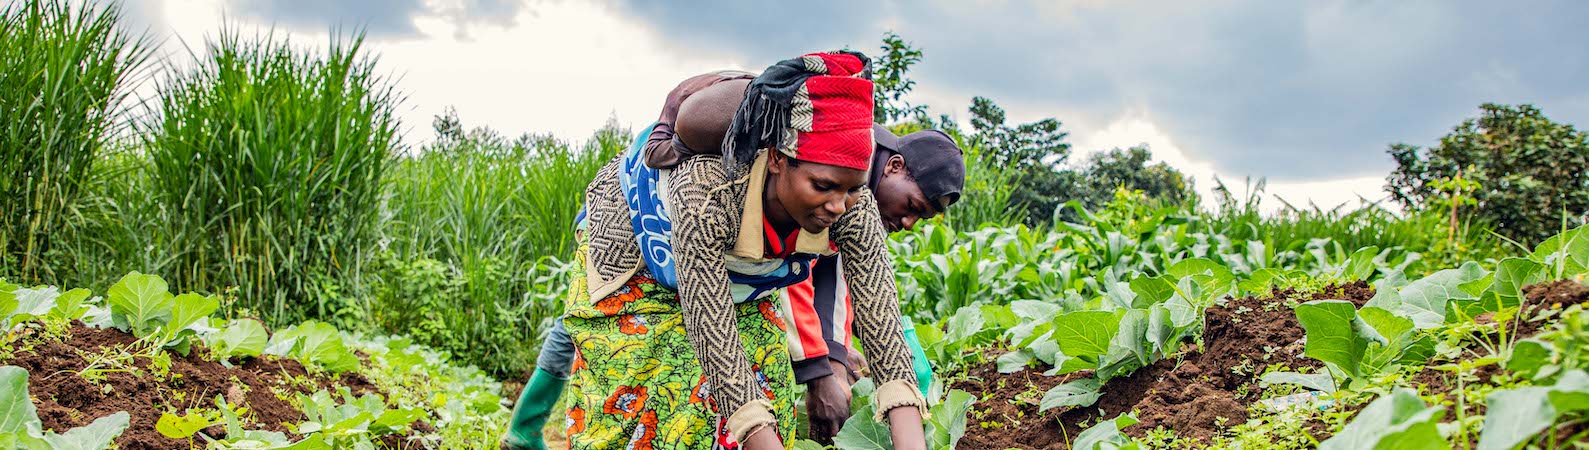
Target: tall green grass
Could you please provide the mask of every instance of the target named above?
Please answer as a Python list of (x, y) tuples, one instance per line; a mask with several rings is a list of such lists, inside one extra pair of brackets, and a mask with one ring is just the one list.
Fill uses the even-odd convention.
[(401, 160), (391, 175), (383, 232), (387, 250), (379, 267), (372, 312), (376, 322), (389, 331), (410, 333), (420, 342), (446, 349), (500, 376), (516, 376), (533, 363), (537, 338), (553, 317), (560, 315), (569, 267), (558, 260), (569, 260), (574, 245), (573, 220), (583, 202), (584, 189), (598, 169), (630, 143), (631, 133), (610, 123), (580, 146), (546, 136), (525, 136), (511, 142), (485, 127), (466, 132), (452, 112), (437, 119), (438, 139), (418, 154)]
[(63, 253), (55, 248), (64, 237), (93, 174), (93, 168), (123, 129), (124, 100), (142, 72), (140, 68), (152, 52), (144, 35), (129, 32), (116, 24), (121, 9), (115, 4), (94, 7), (76, 6), (67, 1), (43, 0), (7, 4), (0, 12), (0, 275), (29, 282), (59, 282), (72, 276), (78, 262), (51, 257)]
[(173, 284), (211, 291), (236, 286), (239, 303), (277, 324), (311, 317), (332, 319), (348, 329), (364, 326), (358, 315), (366, 308), (355, 300), (362, 263), (374, 246), (382, 179), (400, 145), (395, 109), (402, 99), (389, 81), (376, 72), (374, 59), (363, 55), (363, 34), (347, 37), (335, 32), (323, 53), (295, 47), (271, 34), (245, 37), (230, 27), (206, 42), (205, 52), (190, 69), (176, 71), (159, 88), (158, 108), (145, 123), (145, 146), (151, 158), (150, 185), (169, 215), (170, 235), (184, 240), (167, 272)]

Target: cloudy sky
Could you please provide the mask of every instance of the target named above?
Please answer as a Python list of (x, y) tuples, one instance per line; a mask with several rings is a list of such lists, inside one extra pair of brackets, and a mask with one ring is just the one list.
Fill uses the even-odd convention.
[(174, 62), (188, 58), (184, 45), (196, 48), (229, 21), (253, 29), (273, 27), (308, 45), (322, 45), (331, 27), (366, 27), (383, 69), (390, 72), (407, 98), (403, 111), (411, 145), (431, 139), (430, 118), (452, 105), (467, 125), (487, 125), (511, 135), (533, 131), (580, 139), (611, 117), (638, 127), (653, 119), (664, 95), (679, 80), (710, 69), (755, 69), (804, 52), (845, 47), (875, 51), (884, 32), (892, 29), (926, 53), (912, 74), (919, 86), (910, 101), (965, 121), (972, 96), (992, 97), (1019, 123), (1053, 117), (1062, 121), (1078, 154), (1147, 143), (1157, 157), (1191, 174), (1206, 192), (1215, 176), (1239, 186), (1246, 177), (1268, 177), (1268, 192), (1302, 205), (1309, 201), (1328, 207), (1363, 197), (1379, 200), (1384, 178), (1393, 165), (1383, 150), (1394, 141), (1427, 146), (1486, 102), (1533, 103), (1557, 120), (1589, 127), (1589, 2), (1369, 1), (975, 1), (716, 1), (672, 2), (633, 0), (128, 0), (128, 16), (161, 37)]

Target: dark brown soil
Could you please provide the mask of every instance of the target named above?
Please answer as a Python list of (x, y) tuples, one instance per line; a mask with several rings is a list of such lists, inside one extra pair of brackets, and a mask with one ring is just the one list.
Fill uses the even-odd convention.
[[(1528, 312), (1522, 315), (1525, 319), (1532, 318), (1542, 309), (1562, 309), (1589, 301), (1589, 287), (1572, 280), (1559, 280), (1554, 282), (1542, 283), (1528, 286), (1523, 289), (1525, 296), (1528, 300)], [(1513, 335), (1524, 338), (1536, 335), (1543, 331), (1550, 321), (1523, 321), (1513, 327)]]
[(1136, 411), (1140, 423), (1123, 430), (1130, 435), (1141, 438), (1150, 430), (1161, 426), (1175, 431), (1178, 437), (1208, 441), (1226, 426), (1247, 421), (1246, 408), (1264, 392), (1255, 379), (1271, 364), (1283, 364), (1293, 369), (1320, 366), (1319, 362), (1302, 356), (1304, 331), (1297, 321), (1289, 303), (1317, 299), (1344, 299), (1360, 305), (1371, 299), (1374, 289), (1364, 282), (1332, 287), (1299, 299), (1297, 291), (1275, 291), (1269, 299), (1242, 298), (1207, 309), (1203, 350), (1156, 362), (1129, 375), (1109, 381), (1102, 389), (1103, 395), (1093, 407), (1039, 412), (1036, 402), (1052, 386), (1092, 375), (1086, 372), (1060, 377), (1041, 377), (1042, 369), (1000, 375), (992, 363), (969, 369), (970, 380), (955, 383), (952, 388), (986, 393), (975, 406), (960, 448), (975, 449), (1067, 449), (1067, 442), (1091, 425), (1124, 412)]
[[(197, 345), (187, 358), (172, 352), (168, 380), (160, 383), (148, 358), (138, 356), (131, 366), (141, 373), (106, 372), (102, 381), (90, 382), (78, 374), (90, 365), (83, 355), (98, 355), (113, 347), (127, 347), (137, 339), (121, 331), (90, 328), (74, 321), (66, 342), (44, 342), (6, 363), (28, 369), (30, 390), (44, 428), (62, 431), (91, 423), (94, 419), (127, 410), (131, 417), (130, 427), (114, 441), (119, 448), (126, 450), (188, 448), (188, 441), (167, 438), (156, 431), (155, 424), (163, 412), (181, 413), (191, 407), (214, 407), (215, 396), (222, 395), (230, 404), (248, 407), (248, 421), (265, 430), (286, 432), (285, 423), (302, 421), (306, 417), (288, 402), (277, 397), (278, 390), (289, 398), (296, 393), (308, 394), (319, 388), (333, 389), (337, 386), (347, 386), (357, 395), (380, 391), (361, 375), (349, 373), (334, 377), (312, 376), (296, 361), (266, 356), (229, 368), (201, 356), (203, 350)], [(294, 378), (312, 380), (314, 387), (288, 381)]]

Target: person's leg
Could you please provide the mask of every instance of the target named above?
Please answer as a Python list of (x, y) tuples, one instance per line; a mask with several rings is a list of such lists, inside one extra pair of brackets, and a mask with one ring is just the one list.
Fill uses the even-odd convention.
[(506, 448), (513, 450), (547, 450), (541, 433), (567, 382), (574, 356), (574, 347), (560, 317), (548, 335), (537, 358), (537, 367), (515, 404), (509, 429), (503, 443)]

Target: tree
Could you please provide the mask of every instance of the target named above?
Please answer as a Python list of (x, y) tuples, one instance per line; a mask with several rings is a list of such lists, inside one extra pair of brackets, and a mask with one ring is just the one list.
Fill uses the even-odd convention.
[(914, 117), (926, 117), (926, 105), (912, 105), (903, 98), (913, 90), (916, 82), (906, 76), (911, 66), (921, 61), (923, 54), (921, 50), (914, 48), (893, 31), (885, 32), (879, 58), (873, 63), (874, 75), (873, 79), (876, 92), (874, 96), (874, 123), (886, 124)]
[(1069, 157), (1070, 145), (1064, 141), (1069, 133), (1060, 130), (1062, 123), (1054, 118), (1046, 118), (1039, 121), (1015, 126), (1007, 126), (1004, 110), (987, 97), (974, 97), (969, 110), (972, 116), (971, 121), (974, 142), (990, 150), (988, 154), (989, 162), (998, 166), (1015, 168), (1023, 171), (1036, 168), (1047, 168), (1052, 171), (1052, 167), (1063, 163)]
[(1197, 196), (1190, 180), (1177, 170), (1163, 162), (1149, 165), (1148, 161), (1152, 158), (1151, 152), (1145, 144), (1125, 150), (1115, 149), (1090, 155), (1083, 169), (1088, 186), (1087, 204), (1089, 208), (1100, 206), (1113, 198), (1115, 189), (1120, 188), (1141, 191), (1149, 198), (1175, 203), (1195, 201)]
[(1487, 103), (1482, 105), (1480, 118), (1466, 120), (1440, 139), (1439, 146), (1424, 148), (1400, 143), (1391, 145), (1387, 151), (1398, 166), (1387, 179), (1386, 189), (1395, 201), (1410, 209), (1421, 209), (1450, 201), (1452, 183), (1463, 180), (1478, 186), (1470, 192), (1472, 208), (1462, 209), (1487, 222), (1500, 234), (1530, 245), (1559, 232), (1565, 219), (1569, 227), (1584, 223), (1589, 210), (1589, 149), (1585, 133), (1577, 131), (1570, 125), (1553, 122), (1531, 105), (1510, 106)]

